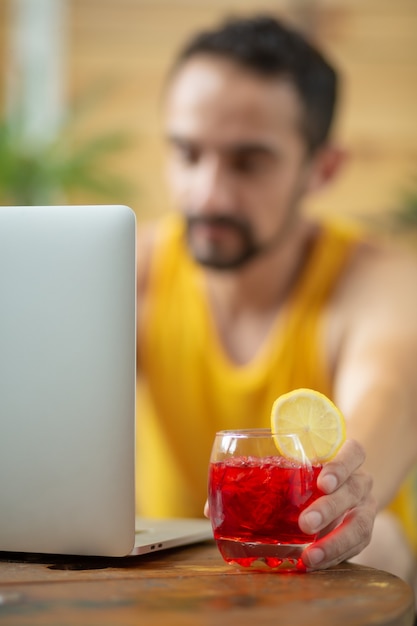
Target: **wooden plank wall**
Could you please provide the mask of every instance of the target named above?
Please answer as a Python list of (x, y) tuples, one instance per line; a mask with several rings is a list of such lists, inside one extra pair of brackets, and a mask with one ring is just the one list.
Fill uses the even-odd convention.
[(320, 194), (308, 206), (309, 210), (325, 214), (337, 211), (350, 215), (373, 212), (395, 205), (401, 189), (417, 171), (417, 0), (225, 0), (69, 0), (69, 24), (68, 95), (70, 99), (101, 81), (108, 82), (109, 92), (99, 106), (80, 128), (81, 135), (122, 128), (132, 136), (133, 146), (113, 160), (111, 167), (134, 182), (136, 189), (131, 204), (141, 219), (166, 211), (170, 203), (163, 172), (163, 152), (160, 98), (165, 74), (177, 49), (194, 30), (212, 24), (229, 13), (249, 14), (258, 11), (270, 11), (288, 18), (294, 24), (310, 33), (336, 61), (345, 78), (344, 98), (338, 125), (338, 135), (350, 154), (343, 176), (328, 190)]
[(7, 24), (7, 12), (8, 6), (4, 0), (0, 0), (0, 113), (2, 113), (4, 108), (5, 94), (5, 82), (6, 66), (7, 62), (6, 57)]

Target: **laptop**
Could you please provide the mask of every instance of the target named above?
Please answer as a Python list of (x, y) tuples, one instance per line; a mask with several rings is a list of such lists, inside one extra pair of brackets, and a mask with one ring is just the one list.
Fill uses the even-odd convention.
[(205, 540), (212, 537), (210, 525), (206, 519), (145, 520), (135, 518), (136, 278), (136, 223), (134, 211), (121, 205), (0, 207), (0, 551), (115, 557), (146, 553)]

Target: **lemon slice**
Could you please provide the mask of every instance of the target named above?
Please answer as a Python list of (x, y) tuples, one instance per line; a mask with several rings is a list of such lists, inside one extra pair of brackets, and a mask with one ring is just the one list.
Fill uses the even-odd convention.
[[(283, 456), (296, 460), (301, 461), (307, 457), (312, 463), (323, 463), (333, 458), (345, 440), (346, 436), (345, 420), (339, 409), (323, 394), (314, 390), (301, 388), (289, 392), (278, 397), (273, 404), (271, 414), (271, 428), (276, 445)], [(288, 438), (287, 434), (295, 434), (295, 438)]]

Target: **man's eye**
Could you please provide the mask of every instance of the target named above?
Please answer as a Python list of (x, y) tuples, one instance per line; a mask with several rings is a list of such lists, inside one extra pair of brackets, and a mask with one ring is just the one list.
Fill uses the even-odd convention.
[(260, 174), (271, 164), (271, 156), (255, 149), (254, 151), (244, 152), (234, 155), (232, 162), (233, 169), (239, 174)]
[(200, 155), (198, 150), (192, 146), (179, 145), (175, 147), (177, 157), (184, 163), (192, 165), (197, 163)]
[(233, 163), (234, 169), (238, 172), (247, 174), (252, 173), (256, 173), (260, 171), (264, 168), (265, 164), (265, 160), (259, 155), (242, 155), (235, 158)]

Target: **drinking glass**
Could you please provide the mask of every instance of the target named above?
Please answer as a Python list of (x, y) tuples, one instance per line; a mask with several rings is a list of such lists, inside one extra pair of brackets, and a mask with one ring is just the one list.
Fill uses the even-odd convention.
[(301, 512), (322, 494), (317, 487), (317, 478), (322, 466), (318, 464), (313, 465), (305, 455), (297, 434), (279, 435), (290, 439), (284, 448), (296, 450), (298, 460), (286, 458), (279, 452), (272, 433), (267, 429), (227, 430), (216, 433), (209, 464), (208, 495), (210, 516), (214, 537), (220, 552), (226, 562), (254, 568), (271, 568), (283, 571), (306, 571), (300, 557), (303, 550), (316, 539), (316, 535), (308, 535), (302, 532), (298, 525), (298, 518)]

